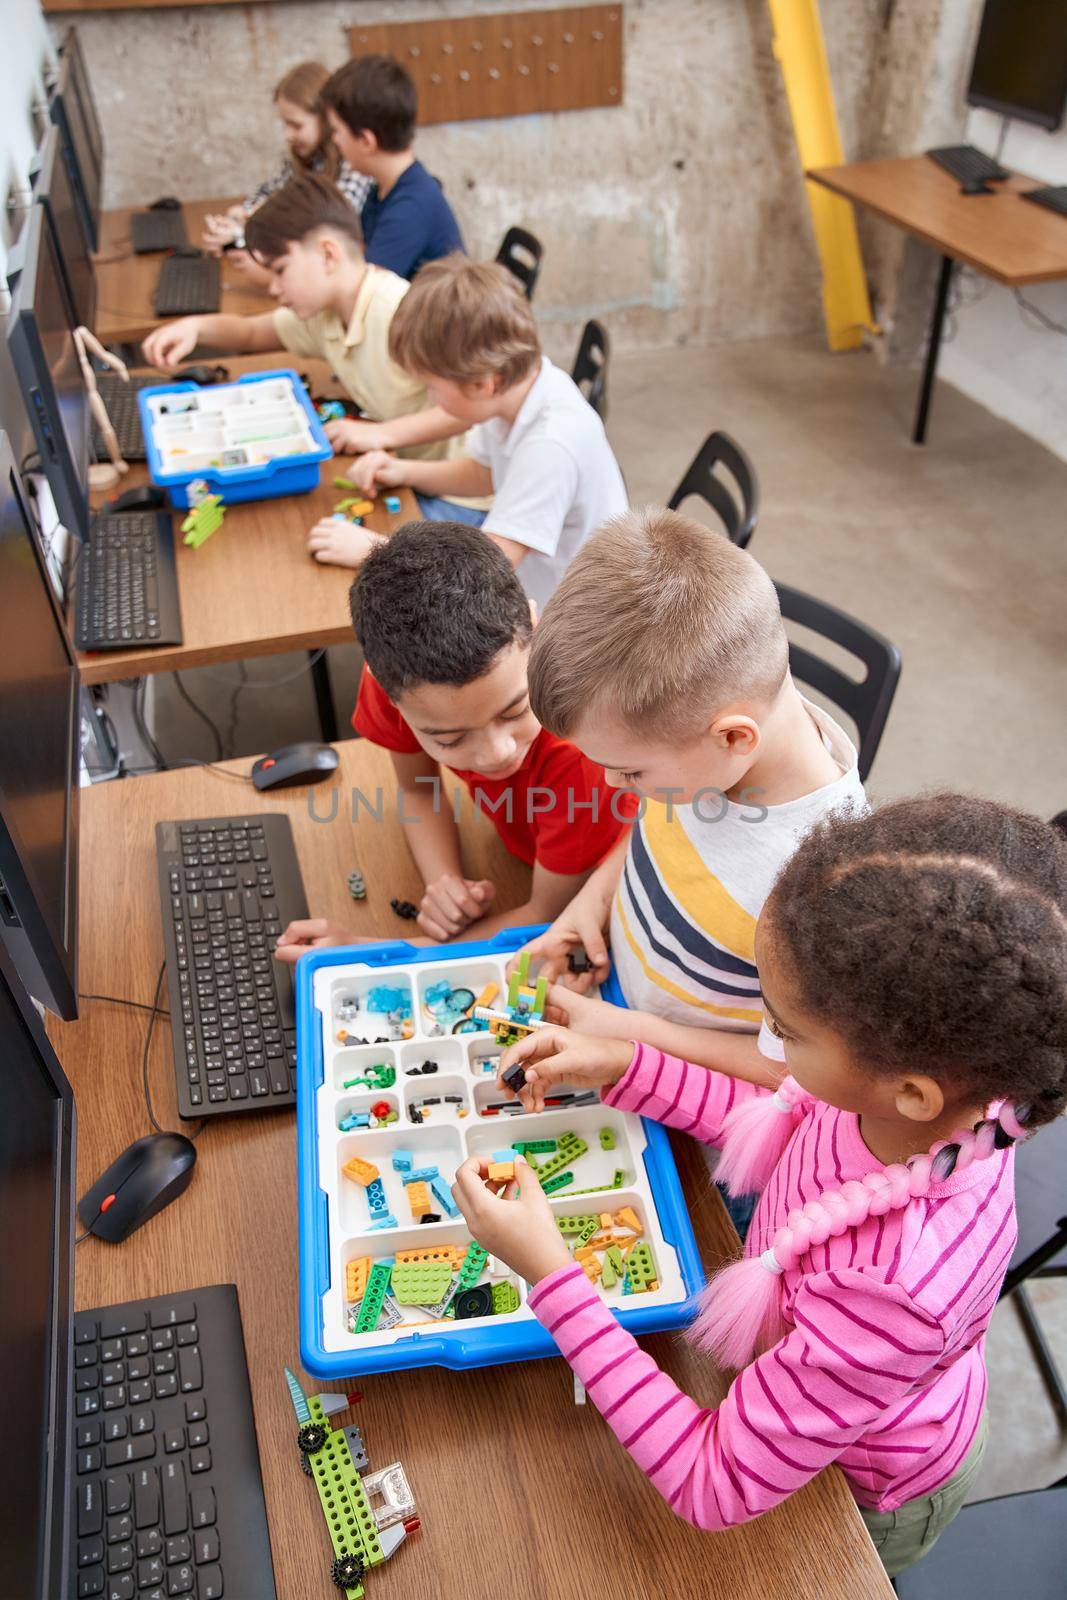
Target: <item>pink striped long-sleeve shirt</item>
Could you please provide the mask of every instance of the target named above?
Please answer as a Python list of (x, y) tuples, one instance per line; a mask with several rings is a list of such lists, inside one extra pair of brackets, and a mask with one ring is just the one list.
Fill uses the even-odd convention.
[[(619, 1439), (674, 1511), (698, 1527), (716, 1530), (748, 1520), (778, 1504), (831, 1462), (839, 1463), (859, 1504), (885, 1512), (940, 1488), (960, 1465), (974, 1438), (985, 1397), (984, 1335), (1016, 1239), (1011, 1148), (969, 1165), (906, 1206), (814, 1247), (779, 1279), (786, 1335), (739, 1374), (719, 1408), (703, 1409), (682, 1392), (617, 1322), (577, 1264), (559, 1269), (536, 1284), (529, 1302)], [(757, 1207), (744, 1254), (762, 1253), (793, 1207), (880, 1167), (861, 1139), (857, 1116), (816, 1102), (805, 1112)], [(603, 1102), (650, 1117), (716, 1145), (726, 1113), (744, 1097), (767, 1092), (638, 1044), (629, 1070)]]

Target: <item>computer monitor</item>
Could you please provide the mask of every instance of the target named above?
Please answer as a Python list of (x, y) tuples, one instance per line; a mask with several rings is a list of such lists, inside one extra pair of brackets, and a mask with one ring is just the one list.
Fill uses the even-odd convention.
[(21, 267), (12, 283), (12, 305), (7, 321), (8, 344), (59, 517), (70, 533), (83, 541), (88, 537), (89, 406), (73, 336), (73, 327), (58, 245), (46, 206), (34, 205), (23, 229), (19, 252)]
[(102, 178), (104, 167), (104, 146), (102, 128), (92, 89), (87, 67), (76, 28), (71, 25), (60, 48), (61, 58), (70, 63), (70, 86), (77, 100), (81, 119), (87, 131), (95, 165)]
[(68, 1595), (71, 1485), (73, 1218), (75, 1115), (72, 1093), (32, 1004), (22, 988), (5, 951), (0, 946), (0, 1216), (4, 1221), (0, 1251), (0, 1408), (9, 1444), (0, 1457), (0, 1551), (4, 1552), (0, 1593), (35, 1600), (53, 1600)]
[(50, 127), (41, 146), (39, 164), (34, 186), (35, 199), (47, 208), (53, 235), (59, 247), (60, 262), (73, 320), (78, 325), (93, 326), (95, 312), (96, 286), (94, 266), (79, 218), (76, 199), (62, 155), (58, 130)]
[(1067, 0), (986, 0), (967, 95), (967, 103), (1055, 131), (1062, 124), (1067, 96)]
[(79, 760), (80, 745), (79, 676), (73, 652), (46, 570), (37, 527), (5, 435), (0, 433), (0, 691), (0, 940), (26, 989), (39, 1001), (67, 1020), (77, 1016), (77, 907)]
[(66, 57), (61, 60), (56, 91), (51, 102), (51, 117), (60, 134), (63, 154), (77, 200), (80, 218), (89, 248), (98, 249), (98, 227), (103, 173), (101, 156), (99, 163), (90, 125), (72, 82), (72, 58)]

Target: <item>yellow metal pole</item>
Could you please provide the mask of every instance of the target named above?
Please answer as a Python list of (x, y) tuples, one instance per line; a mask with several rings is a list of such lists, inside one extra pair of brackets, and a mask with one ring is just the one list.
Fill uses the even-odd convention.
[[(802, 169), (841, 164), (843, 157), (817, 0), (769, 0), (774, 32), (774, 52), (781, 68)], [(851, 349), (861, 345), (864, 331), (874, 328), (852, 205), (816, 183), (805, 182), (823, 280), (823, 306), (828, 344), (832, 351)]]

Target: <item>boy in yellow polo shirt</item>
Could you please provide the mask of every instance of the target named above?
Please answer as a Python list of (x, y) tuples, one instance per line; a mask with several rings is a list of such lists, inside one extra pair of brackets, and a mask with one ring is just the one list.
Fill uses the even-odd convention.
[[(326, 177), (309, 173), (289, 182), (247, 220), (245, 239), (248, 250), (272, 272), (268, 290), (278, 302), (278, 310), (251, 316), (217, 314), (188, 316), (156, 329), (144, 342), (144, 355), (152, 364), (171, 371), (200, 345), (229, 354), (250, 354), (284, 348), (299, 357), (326, 360), (344, 389), (366, 417), (380, 424), (420, 412), (419, 421), (407, 424), (401, 455), (439, 461), (464, 454), (465, 424), (427, 403), (426, 389), (391, 359), (388, 348), (389, 325), (410, 284), (392, 272), (366, 262), (358, 216)], [(309, 548), (317, 560), (351, 565), (344, 541), (352, 532), (345, 523), (319, 523), (309, 533)], [(481, 524), (487, 501), (450, 501), (423, 510), (426, 516)], [(344, 454), (353, 423), (338, 420), (325, 425), (332, 446)]]

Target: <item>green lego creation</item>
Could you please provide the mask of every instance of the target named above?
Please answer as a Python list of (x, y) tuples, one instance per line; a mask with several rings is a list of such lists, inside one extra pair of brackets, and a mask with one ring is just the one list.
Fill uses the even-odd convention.
[(616, 1147), (616, 1134), (614, 1129), (610, 1127), (605, 1127), (599, 1130), (599, 1142), (602, 1149), (606, 1151), (614, 1150)]
[(475, 1285), (482, 1272), (488, 1252), (478, 1245), (472, 1242), (468, 1248), (464, 1259), (460, 1267), (456, 1285), (456, 1292), (461, 1292)]
[(372, 1331), (377, 1328), (385, 1296), (388, 1291), (393, 1268), (383, 1263), (375, 1262), (371, 1269), (353, 1331), (357, 1334)]
[(569, 1131), (559, 1135), (557, 1153), (537, 1169), (537, 1176), (543, 1187), (545, 1180), (570, 1167), (578, 1158), (588, 1151), (588, 1144), (574, 1133)]
[(217, 495), (208, 495), (188, 512), (181, 525), (181, 530), (185, 536), (184, 543), (192, 548), (199, 548), (222, 524), (225, 512), (221, 497)]
[(318, 1492), (335, 1556), (334, 1572), (359, 1569), (356, 1582), (338, 1586), (349, 1600), (360, 1600), (364, 1593), (361, 1579), (364, 1567), (380, 1564), (385, 1558), (375, 1520), (343, 1430), (333, 1428), (319, 1396), (306, 1397), (295, 1377), (287, 1367), (285, 1373), (297, 1420), (301, 1424), (298, 1440)]
[(514, 1285), (509, 1282), (502, 1282), (493, 1285), (491, 1290), (493, 1314), (509, 1314), (515, 1311), (519, 1305), (519, 1294)]
[(542, 1186), (544, 1194), (551, 1194), (571, 1184), (574, 1180), (573, 1172), (565, 1171), (543, 1181)]
[(442, 1300), (451, 1285), (453, 1271), (449, 1261), (439, 1262), (401, 1263), (394, 1266), (392, 1273), (392, 1293), (398, 1304), (430, 1307)]
[(382, 1063), (368, 1067), (365, 1074), (348, 1080), (343, 1083), (343, 1089), (348, 1089), (358, 1086), (363, 1086), (373, 1090), (390, 1088), (394, 1086), (396, 1079), (396, 1069), (391, 1065)]
[(626, 1277), (632, 1293), (640, 1293), (649, 1292), (658, 1278), (658, 1274), (652, 1250), (646, 1242), (640, 1241), (632, 1247), (626, 1261)]

